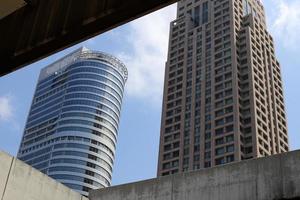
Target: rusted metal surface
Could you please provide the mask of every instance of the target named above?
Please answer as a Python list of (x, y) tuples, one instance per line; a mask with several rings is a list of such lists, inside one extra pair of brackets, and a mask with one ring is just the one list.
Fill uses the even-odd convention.
[(0, 20), (0, 76), (4, 75), (24, 66), (70, 46), (99, 34), (151, 12), (175, 2), (177, 0), (84, 0), (26, 0), (27, 5), (8, 16)]
[(1, 0), (0, 3), (0, 20), (10, 14), (14, 12), (27, 4), (26, 3), (24, 0)]

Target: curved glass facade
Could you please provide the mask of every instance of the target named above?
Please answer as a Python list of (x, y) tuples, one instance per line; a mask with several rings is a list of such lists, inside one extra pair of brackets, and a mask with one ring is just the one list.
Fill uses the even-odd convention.
[(90, 189), (95, 189), (110, 186), (118, 133), (118, 127), (124, 89), (128, 74), (125, 66), (118, 60), (112, 56), (100, 52), (96, 52), (81, 48), (42, 70), (38, 82), (18, 154), (18, 158), (38, 169), (44, 173), (77, 191), (87, 196)]

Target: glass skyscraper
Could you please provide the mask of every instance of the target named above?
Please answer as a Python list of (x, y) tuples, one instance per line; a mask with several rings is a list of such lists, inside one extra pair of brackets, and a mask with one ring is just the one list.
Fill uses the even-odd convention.
[(128, 75), (127, 69), (124, 64), (116, 58), (110, 55), (100, 52), (91, 51), (85, 48), (80, 48), (59, 60), (41, 70), (38, 82), (28, 117), (20, 147), (18, 154), (18, 158), (69, 187), (87, 196), (90, 189), (100, 188), (110, 186), (116, 147), (121, 107), (124, 88)]

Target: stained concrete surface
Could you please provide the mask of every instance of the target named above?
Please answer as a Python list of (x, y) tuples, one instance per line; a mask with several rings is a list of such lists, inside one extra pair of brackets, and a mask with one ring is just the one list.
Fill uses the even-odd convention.
[(0, 151), (0, 194), (1, 200), (89, 200), (78, 193), (70, 189), (65, 186), (21, 161), (5, 153)]
[(173, 175), (144, 181), (91, 191), (89, 196), (90, 200), (269, 200), (292, 199), (300, 199), (300, 150), (264, 158), (249, 160), (237, 163), (230, 164), (223, 166), (191, 172)]
[[(259, 159), (255, 159), (213, 168), (152, 179), (144, 181), (91, 191), (89, 199), (92, 200), (267, 200), (300, 199), (300, 150)], [(76, 192), (68, 188), (19, 160), (10, 156), (4, 152), (0, 152), (0, 192), (1, 200), (88, 200)]]

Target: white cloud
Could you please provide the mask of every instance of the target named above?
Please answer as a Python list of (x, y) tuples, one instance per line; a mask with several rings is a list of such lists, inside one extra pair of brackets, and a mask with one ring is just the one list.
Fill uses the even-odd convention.
[(118, 56), (126, 65), (129, 71), (129, 77), (126, 90), (129, 96), (145, 99), (156, 103), (161, 103), (165, 65), (167, 58), (167, 54), (169, 35), (169, 25), (171, 21), (175, 19), (176, 11), (176, 6), (173, 5), (136, 20), (128, 24), (129, 28), (129, 34), (125, 37), (129, 45), (129, 49), (132, 49), (132, 53), (121, 52)]
[(275, 37), (278, 37), (285, 47), (293, 48), (297, 48), (300, 41), (299, 32), (300, 34), (300, 1), (298, 0), (273, 0), (274, 7), (271, 19), (273, 22), (271, 26), (272, 31), (275, 35)]
[[(12, 130), (17, 133), (21, 133), (21, 127), (19, 123), (16, 119), (16, 105), (14, 99), (14, 98), (12, 95), (8, 94), (9, 95), (4, 95), (0, 96), (0, 134), (2, 133), (1, 131), (3, 127), (6, 127), (10, 128), (7, 130)], [(1, 127), (1, 126), (5, 124), (6, 124), (5, 126)]]
[(12, 97), (8, 95), (6, 96), (0, 96), (0, 121), (7, 121), (11, 119), (12, 119), (13, 115), (13, 108), (12, 104), (11, 100), (12, 102)]

